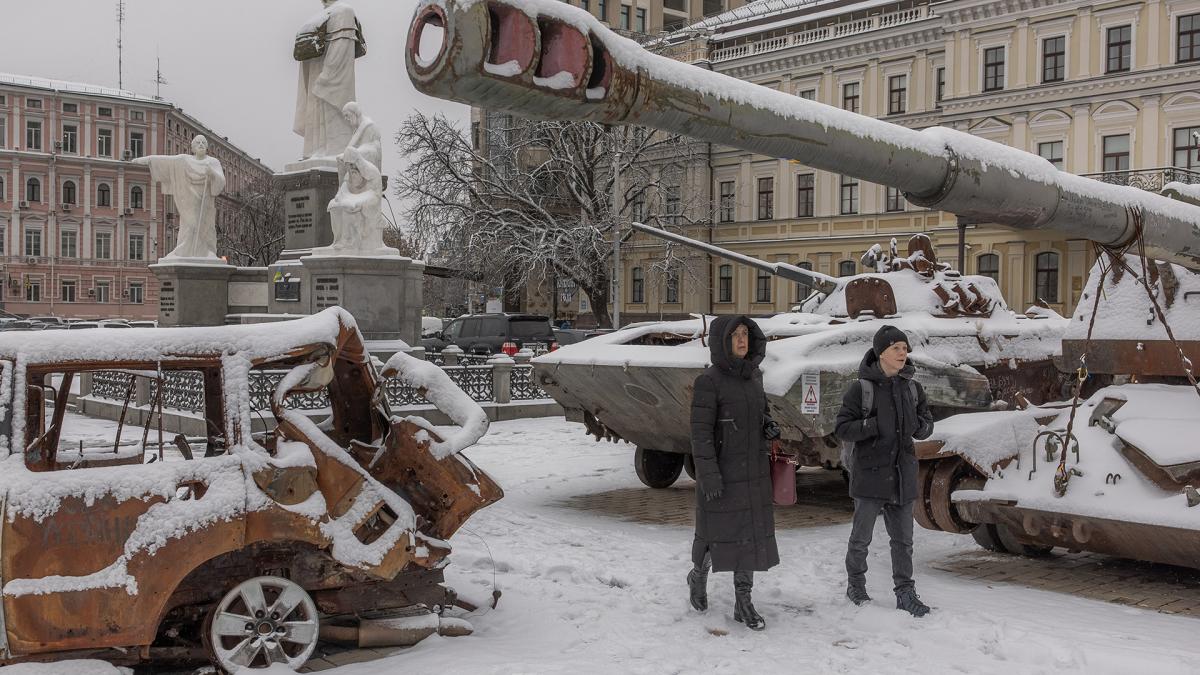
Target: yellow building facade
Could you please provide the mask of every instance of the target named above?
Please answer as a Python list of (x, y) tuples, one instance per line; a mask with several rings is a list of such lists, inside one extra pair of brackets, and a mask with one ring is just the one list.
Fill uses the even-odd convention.
[[(1157, 191), (1169, 180), (1200, 183), (1200, 0), (1087, 3), (1075, 1), (1015, 3), (991, 0), (952, 0), (948, 2), (795, 2), (755, 3), (693, 25), (679, 53), (704, 54), (713, 70), (795, 95), (916, 129), (942, 125), (1041, 155), (1065, 171)], [(712, 224), (687, 228), (690, 236), (769, 261), (784, 261), (835, 276), (864, 271), (858, 260), (871, 245), (897, 239), (903, 254), (909, 237), (922, 232), (934, 241), (939, 258), (958, 267), (959, 224), (953, 215), (914, 207), (893, 190), (790, 162), (715, 146), (706, 171), (683, 188), (703, 190), (711, 212), (690, 214)], [(766, 314), (790, 309), (807, 289), (716, 258), (695, 254), (676, 269), (664, 273), (662, 243), (635, 236), (622, 256), (621, 323), (700, 312)], [(1072, 312), (1095, 256), (1090, 243), (1046, 232), (1018, 231), (985, 223), (965, 226), (964, 272), (996, 277), (1011, 307), (1019, 311), (1041, 299), (1063, 314)]]

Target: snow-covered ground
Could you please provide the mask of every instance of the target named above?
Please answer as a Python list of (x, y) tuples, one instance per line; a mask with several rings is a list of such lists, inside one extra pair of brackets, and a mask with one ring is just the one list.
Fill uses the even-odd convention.
[[(710, 580), (710, 610), (701, 615), (687, 605), (685, 576), (689, 568), (690, 528), (633, 522), (564, 505), (578, 495), (641, 487), (633, 471), (631, 446), (592, 442), (580, 425), (553, 418), (494, 423), (486, 436), (465, 454), (501, 482), (507, 497), (473, 517), (457, 535), (446, 581), (469, 598), (488, 598), (494, 581), (503, 593), (497, 610), (482, 609), (468, 617), (476, 630), (470, 637), (432, 638), (385, 659), (323, 671), (337, 675), (383, 675), (397, 672), (518, 673), (995, 673), (1200, 673), (1200, 656), (1195, 646), (1196, 620), (1008, 585), (987, 586), (932, 569), (929, 562), (975, 546), (970, 538), (916, 529), (917, 589), (935, 612), (918, 620), (894, 609), (885, 534), (880, 522), (872, 552), (869, 587), (876, 604), (856, 609), (845, 600), (843, 559), (848, 525), (778, 530), (782, 565), (756, 577), (755, 605), (768, 621), (766, 631), (754, 634), (732, 620), (732, 575), (715, 573)], [(19, 666), (11, 674), (106, 672), (93, 670), (45, 671)]]

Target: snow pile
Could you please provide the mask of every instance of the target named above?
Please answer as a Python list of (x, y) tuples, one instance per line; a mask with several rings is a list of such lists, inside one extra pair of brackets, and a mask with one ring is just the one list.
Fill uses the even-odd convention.
[[(1150, 384), (1116, 386), (1102, 389), (1081, 405), (1072, 430), (1080, 443), (1078, 459), (1073, 451), (1068, 453), (1067, 469), (1076, 468), (1082, 475), (1070, 478), (1066, 495), (1060, 498), (1055, 496), (1053, 482), (1058, 456), (1051, 462), (1045, 462), (1045, 437), (1036, 446), (1017, 440), (1019, 466), (1012, 464), (978, 491), (961, 490), (954, 493), (954, 500), (1015, 500), (1018, 507), (1200, 530), (1200, 508), (1188, 508), (1183, 491), (1165, 491), (1143, 476), (1136, 467), (1121, 455), (1119, 436), (1126, 437), (1151, 456), (1172, 462), (1176, 460), (1193, 461), (1200, 459), (1200, 451), (1186, 444), (1195, 438), (1196, 421), (1200, 416), (1200, 398), (1191, 387)], [(1088, 426), (1088, 421), (1096, 406), (1105, 398), (1123, 399), (1127, 402), (1111, 416), (1116, 426), (1116, 436), (1100, 426)], [(1067, 407), (1045, 429), (1065, 431), (1069, 414)], [(1182, 431), (1192, 434), (1184, 437), (1173, 437)], [(1110, 477), (1118, 474), (1120, 478), (1113, 485)], [(997, 427), (996, 435), (1005, 433)], [(983, 414), (968, 417), (982, 418)]]
[[(1153, 312), (1153, 308), (1145, 288), (1138, 279), (1143, 276), (1141, 261), (1136, 255), (1125, 255), (1124, 260), (1138, 278), (1126, 271), (1121, 275), (1119, 282), (1114, 283), (1114, 269), (1108, 273), (1099, 303), (1093, 335), (1093, 339), (1119, 339), (1143, 341), (1168, 339), (1165, 329)], [(1179, 265), (1168, 264), (1178, 285), (1173, 301), (1168, 303), (1162, 277), (1151, 287), (1176, 338), (1180, 340), (1200, 340), (1200, 299), (1200, 276)], [(1086, 338), (1100, 279), (1100, 260), (1092, 270), (1063, 339), (1082, 340)]]
[[(50, 663), (24, 663), (4, 666), (4, 675), (133, 675), (133, 669), (114, 666), (106, 661), (86, 659), (88, 660), (73, 660)], [(255, 674), (262, 674), (269, 671), (255, 670)], [(289, 675), (294, 671), (288, 670)]]
[(1031, 406), (1025, 410), (1019, 410), (958, 414), (936, 423), (934, 431), (929, 441), (942, 441), (941, 455), (960, 455), (987, 477), (997, 476), (1002, 464), (1014, 456), (1021, 450), (1032, 447), (1033, 440), (1041, 429), (1036, 417), (1048, 415), (1047, 411), (1037, 407)]
[[(482, 408), (468, 395), (459, 388), (439, 366), (398, 351), (388, 361), (383, 370), (384, 377), (396, 377), (405, 385), (422, 391), (425, 398), (453, 420), (460, 427), (440, 441), (436, 441), (427, 433), (418, 431), (417, 442), (430, 442), (430, 452), (437, 460), (449, 457), (474, 444), (488, 431), (488, 418)], [(413, 417), (406, 418), (421, 426), (426, 426), (424, 419)]]
[(1165, 193), (1170, 190), (1176, 192), (1185, 198), (1200, 202), (1200, 184), (1187, 184), (1175, 181), (1170, 182), (1163, 186), (1163, 192)]

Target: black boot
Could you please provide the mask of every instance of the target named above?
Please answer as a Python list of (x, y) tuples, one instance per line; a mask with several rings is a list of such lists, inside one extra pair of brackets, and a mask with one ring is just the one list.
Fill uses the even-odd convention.
[(734, 620), (743, 623), (752, 630), (763, 630), (765, 626), (765, 621), (752, 605), (751, 594), (753, 582), (753, 571), (734, 571), (735, 601)]
[(688, 574), (687, 578), (689, 589), (689, 599), (692, 607), (699, 612), (707, 611), (708, 603), (706, 588), (708, 575), (711, 568), (711, 556), (706, 553), (700, 567), (694, 567)]
[(851, 602), (857, 606), (861, 606), (871, 601), (870, 597), (867, 593), (864, 586), (850, 582), (847, 587), (846, 596)]
[(897, 602), (897, 609), (903, 610), (918, 618), (923, 617), (931, 611), (929, 607), (922, 602), (913, 588), (907, 588), (896, 592)]

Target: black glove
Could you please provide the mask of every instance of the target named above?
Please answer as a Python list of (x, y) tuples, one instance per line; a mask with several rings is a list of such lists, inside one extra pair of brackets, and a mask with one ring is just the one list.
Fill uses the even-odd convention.
[(766, 440), (775, 440), (781, 437), (781, 431), (779, 425), (772, 418), (767, 418), (763, 426), (763, 435)]
[(700, 482), (700, 488), (705, 497), (706, 501), (710, 501), (714, 499), (720, 498), (723, 492), (723, 482), (719, 474), (706, 480), (702, 479)]
[(863, 429), (867, 438), (873, 438), (878, 436), (878, 421), (877, 417), (871, 417), (863, 421)]

